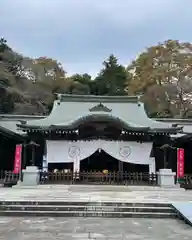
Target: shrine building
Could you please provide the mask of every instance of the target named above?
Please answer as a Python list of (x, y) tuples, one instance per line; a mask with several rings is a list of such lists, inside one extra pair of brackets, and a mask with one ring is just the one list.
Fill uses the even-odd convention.
[[(145, 172), (154, 173), (160, 169), (165, 168), (163, 160), (163, 153), (160, 147), (164, 144), (169, 144), (173, 137), (181, 133), (183, 127), (179, 125), (162, 121), (157, 121), (148, 117), (145, 111), (144, 104), (140, 101), (139, 97), (119, 96), (107, 96), (73, 95), (57, 94), (57, 98), (54, 102), (52, 110), (49, 116), (31, 120), (24, 120), (17, 124), (18, 128), (23, 132), (28, 141), (34, 141), (37, 145), (33, 164), (38, 167), (47, 166), (50, 171), (54, 169), (69, 169), (76, 172), (81, 171), (102, 171), (105, 169), (112, 171)], [(167, 166), (175, 171), (176, 165), (176, 160), (175, 153), (173, 152)], [(25, 166), (31, 164), (31, 154), (28, 149), (27, 157), (24, 157), (23, 164)]]

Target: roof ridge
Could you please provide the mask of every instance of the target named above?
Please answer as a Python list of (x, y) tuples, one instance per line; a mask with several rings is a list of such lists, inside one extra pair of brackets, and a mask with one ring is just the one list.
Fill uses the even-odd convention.
[(56, 93), (57, 99), (61, 101), (61, 102), (70, 101), (88, 101), (105, 102), (107, 101), (112, 102), (133, 102), (138, 103), (140, 99), (140, 96), (111, 96), (93, 95), (82, 95), (66, 94), (62, 94)]

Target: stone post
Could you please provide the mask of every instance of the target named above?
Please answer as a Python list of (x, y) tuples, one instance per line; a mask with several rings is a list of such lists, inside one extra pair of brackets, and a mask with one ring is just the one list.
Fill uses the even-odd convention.
[(38, 167), (34, 166), (27, 166), (25, 170), (23, 170), (23, 183), (22, 181), (20, 185), (25, 186), (37, 186), (39, 184), (40, 178), (40, 173)]
[(171, 169), (159, 169), (159, 172), (157, 172), (158, 180), (158, 185), (162, 187), (174, 187), (176, 185), (175, 182), (175, 178), (176, 174), (174, 171), (173, 173)]

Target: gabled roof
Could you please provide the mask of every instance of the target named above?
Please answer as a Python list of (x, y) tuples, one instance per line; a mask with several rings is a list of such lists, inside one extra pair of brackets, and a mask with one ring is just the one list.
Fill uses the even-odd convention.
[(157, 132), (177, 132), (183, 129), (180, 127), (174, 127), (168, 123), (164, 123), (155, 121), (149, 118), (146, 114), (143, 103), (140, 102), (138, 97), (118, 96), (95, 96), (69, 95), (65, 95), (57, 94), (57, 100), (54, 101), (53, 109), (49, 116), (43, 119), (27, 121), (27, 124), (18, 124), (23, 129), (31, 129), (29, 128), (37, 129), (72, 129), (77, 128), (79, 124), (83, 123), (85, 121), (99, 120), (113, 121), (117, 121), (122, 124), (123, 128), (135, 130), (136, 129), (141, 130), (145, 130)]
[(16, 124), (19, 122), (12, 121), (14, 122), (6, 121), (0, 121), (0, 133), (3, 135), (16, 139), (24, 140), (25, 136), (23, 132), (22, 133), (21, 129), (19, 130)]
[(0, 133), (4, 135), (9, 136), (16, 139), (20, 139), (22, 140), (27, 136), (22, 130), (18, 128), (17, 124), (22, 123), (20, 122), (25, 122), (28, 120), (37, 119), (41, 119), (45, 117), (45, 116), (24, 115), (22, 115), (4, 114), (0, 114)]
[(192, 121), (191, 117), (190, 119), (186, 119), (170, 118), (155, 118), (157, 119), (153, 119), (160, 122), (167, 123), (177, 126), (183, 127), (183, 135), (190, 134), (191, 136), (192, 132)]
[(0, 114), (0, 121), (24, 121), (38, 119), (42, 119), (46, 117), (45, 115), (25, 115), (9, 114)]

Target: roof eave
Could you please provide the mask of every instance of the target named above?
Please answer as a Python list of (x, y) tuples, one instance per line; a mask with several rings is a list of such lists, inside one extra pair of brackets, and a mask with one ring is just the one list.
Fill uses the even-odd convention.
[(20, 140), (23, 141), (26, 139), (26, 136), (21, 134), (16, 133), (12, 131), (1, 126), (0, 127), (0, 131), (1, 133), (6, 134), (12, 137)]
[[(183, 133), (183, 126), (167, 128), (154, 128), (139, 126), (132, 126), (129, 124), (122, 122), (119, 123), (122, 124), (122, 129), (134, 131), (148, 132), (153, 133)], [(44, 127), (33, 125), (21, 124), (17, 124), (17, 126), (23, 130), (32, 130), (30, 129), (42, 131), (59, 130), (72, 130), (77, 129), (79, 124), (78, 125), (76, 121), (68, 125), (54, 125), (42, 126)]]
[[(58, 129), (67, 130), (71, 130), (75, 129), (76, 126), (72, 125), (65, 126), (63, 125), (64, 126), (52, 125), (48, 128), (51, 129), (55, 130)], [(128, 130), (139, 131), (137, 130), (142, 131), (147, 131), (150, 129), (147, 127), (141, 127), (127, 126), (125, 127), (124, 125), (124, 129)]]
[[(41, 131), (54, 130), (73, 130), (77, 128), (77, 126), (71, 125), (53, 125), (41, 127), (37, 126), (29, 125), (19, 125), (19, 127), (23, 130), (30, 130), (32, 129)], [(148, 127), (137, 127), (129, 126), (125, 127), (124, 125), (124, 129), (126, 130), (139, 131), (148, 131), (151, 129)]]
[(183, 128), (181, 125), (180, 127), (176, 127), (166, 128), (153, 128), (149, 131), (154, 132), (160, 132), (175, 133), (183, 133)]
[[(41, 127), (39, 126), (34, 125), (22, 124), (16, 124), (18, 128), (22, 129), (20, 130), (24, 130), (27, 129), (25, 130), (33, 128), (34, 129), (41, 129)], [(47, 125), (47, 127), (48, 127), (48, 126)]]

